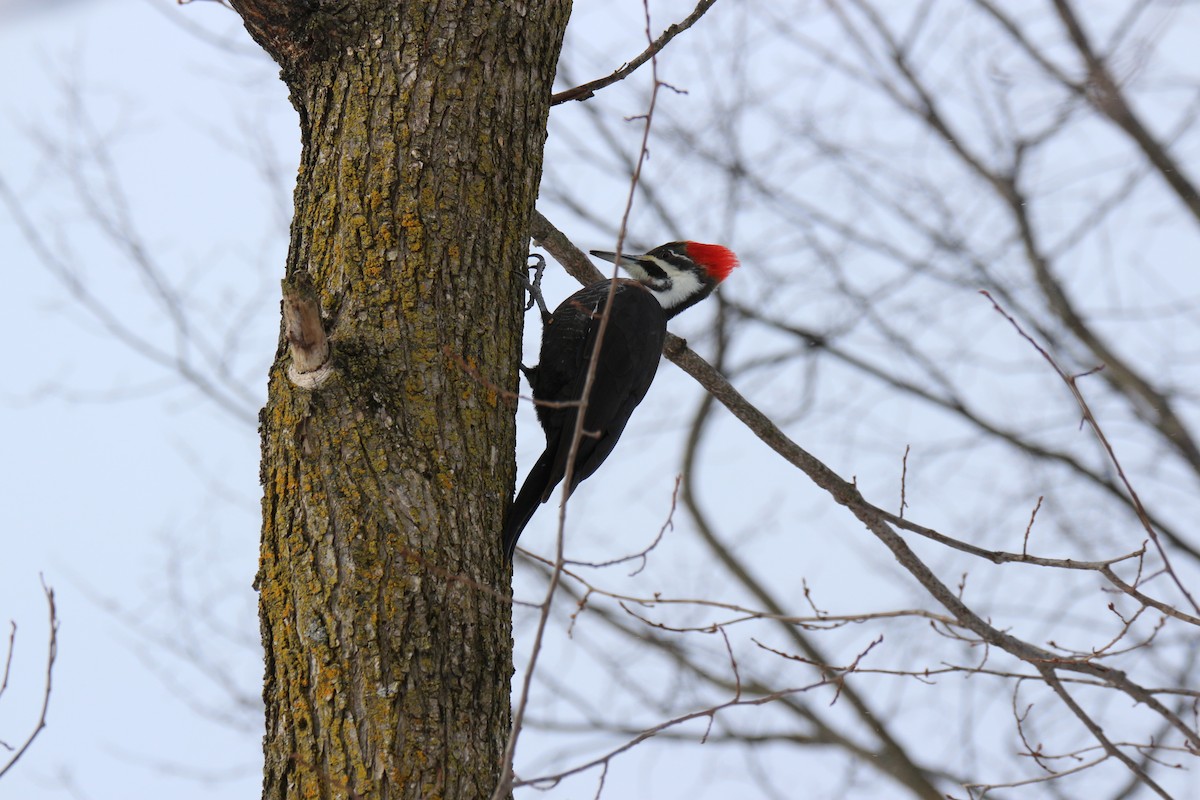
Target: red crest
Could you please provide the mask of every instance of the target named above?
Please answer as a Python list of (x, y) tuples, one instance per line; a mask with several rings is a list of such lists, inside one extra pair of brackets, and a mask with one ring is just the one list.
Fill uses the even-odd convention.
[(704, 268), (709, 275), (718, 282), (722, 282), (739, 263), (736, 255), (729, 249), (721, 245), (697, 243), (698, 242), (686, 242), (687, 255), (697, 264)]

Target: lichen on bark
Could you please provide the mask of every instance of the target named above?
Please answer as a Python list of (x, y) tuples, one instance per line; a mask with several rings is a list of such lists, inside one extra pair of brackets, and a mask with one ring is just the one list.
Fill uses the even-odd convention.
[(499, 531), (513, 480), (513, 403), (473, 374), (477, 371), (503, 389), (515, 390), (520, 349), (522, 268), (540, 173), (552, 77), (570, 7), (568, 1), (398, 3), (373, 0), (299, 5), (271, 0), (233, 0), (252, 34), (278, 60), (300, 118), (303, 147), (286, 275), (308, 274), (332, 345), (333, 376), (311, 392), (287, 380), (288, 351), (281, 340), (262, 417), (263, 536), (258, 583), (266, 665), (265, 798), (476, 798), (488, 795), (497, 782), (508, 724), (512, 648), (507, 567), (499, 551)]

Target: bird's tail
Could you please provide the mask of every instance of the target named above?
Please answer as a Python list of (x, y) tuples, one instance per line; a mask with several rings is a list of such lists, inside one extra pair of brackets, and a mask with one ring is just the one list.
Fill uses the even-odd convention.
[(518, 539), (539, 505), (544, 502), (560, 479), (551, 482), (554, 465), (553, 455), (548, 448), (539, 458), (531, 470), (511, 506), (505, 526), (503, 542), (506, 556), (511, 562)]

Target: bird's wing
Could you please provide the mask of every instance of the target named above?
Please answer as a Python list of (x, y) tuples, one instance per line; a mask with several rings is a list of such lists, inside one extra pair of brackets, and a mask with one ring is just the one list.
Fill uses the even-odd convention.
[[(535, 399), (556, 402), (577, 399), (577, 394), (572, 397), (570, 386), (587, 364), (589, 334), (609, 293), (610, 281), (603, 281), (579, 290), (560, 304), (548, 320), (543, 331), (539, 362), (531, 385)], [(551, 426), (569, 414), (569, 410), (539, 405), (536, 409), (540, 423), (549, 435)]]
[[(634, 282), (623, 282), (618, 286), (600, 349), (584, 422), (584, 434), (579, 444), (572, 479), (572, 490), (584, 479), (592, 475), (613, 450), (633, 411), (644, 397), (656, 373), (665, 339), (666, 317), (662, 307), (649, 291)], [(582, 346), (573, 355), (572, 374), (559, 391), (559, 399), (577, 400), (581, 397), (586, 379), (587, 366), (598, 339), (603, 302), (602, 297), (595, 316), (591, 317)], [(555, 429), (557, 446), (548, 441), (548, 448), (556, 447), (553, 472), (556, 484), (564, 476), (575, 420), (574, 409), (568, 409), (566, 414), (557, 415)]]

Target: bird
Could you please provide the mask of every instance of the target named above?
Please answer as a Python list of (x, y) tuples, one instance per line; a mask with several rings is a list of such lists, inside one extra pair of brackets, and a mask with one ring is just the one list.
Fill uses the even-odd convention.
[[(512, 560), (519, 537), (539, 505), (545, 503), (565, 477), (579, 406), (559, 405), (580, 401), (597, 340), (600, 346), (580, 437), (576, 450), (568, 495), (584, 480), (592, 475), (611, 453), (636, 407), (642, 401), (656, 374), (666, 336), (667, 321), (710, 295), (739, 263), (737, 256), (725, 246), (688, 241), (666, 243), (640, 255), (591, 250), (592, 256), (623, 267), (630, 277), (604, 280), (578, 290), (545, 318), (538, 366), (523, 369), (532, 389), (538, 419), (547, 439), (545, 449), (528, 474), (509, 511), (502, 536), (506, 559)], [(610, 293), (613, 298), (602, 340), (598, 333)]]

